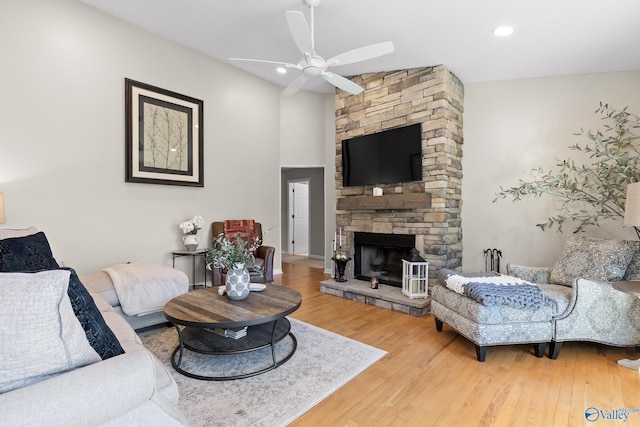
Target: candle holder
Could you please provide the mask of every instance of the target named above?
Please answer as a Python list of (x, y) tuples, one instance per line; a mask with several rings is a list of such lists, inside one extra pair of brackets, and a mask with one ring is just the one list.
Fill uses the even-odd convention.
[(337, 275), (334, 280), (338, 282), (344, 282), (348, 281), (344, 277), (346, 266), (348, 262), (351, 258), (344, 255), (336, 255), (331, 259), (335, 262)]

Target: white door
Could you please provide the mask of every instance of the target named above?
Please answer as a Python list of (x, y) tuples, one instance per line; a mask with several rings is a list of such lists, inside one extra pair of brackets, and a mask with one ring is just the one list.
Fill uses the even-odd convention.
[(307, 254), (309, 251), (309, 181), (289, 182), (290, 219), (290, 235), (290, 253), (295, 254)]

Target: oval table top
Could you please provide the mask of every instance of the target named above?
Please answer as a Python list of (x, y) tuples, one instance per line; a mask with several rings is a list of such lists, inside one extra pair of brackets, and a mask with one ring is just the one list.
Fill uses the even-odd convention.
[(225, 295), (219, 295), (216, 287), (198, 290), (181, 295), (168, 302), (164, 307), (165, 317), (174, 324), (200, 328), (238, 328), (268, 323), (284, 317), (298, 309), (301, 304), (301, 296), (298, 291), (280, 285), (268, 284), (265, 290), (258, 292), (252, 291), (245, 300), (231, 300)]

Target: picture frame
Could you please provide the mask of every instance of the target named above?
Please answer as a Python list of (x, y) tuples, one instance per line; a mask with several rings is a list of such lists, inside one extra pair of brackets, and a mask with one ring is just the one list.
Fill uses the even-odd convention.
[(125, 182), (204, 187), (203, 137), (204, 133), (203, 118), (203, 101), (192, 97), (180, 94), (130, 79), (125, 78), (125, 126), (126, 130), (125, 169)]

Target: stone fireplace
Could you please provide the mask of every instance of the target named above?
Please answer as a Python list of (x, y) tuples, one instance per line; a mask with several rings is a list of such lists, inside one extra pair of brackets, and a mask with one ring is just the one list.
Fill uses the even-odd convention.
[[(357, 252), (354, 238), (364, 233), (387, 235), (386, 242), (409, 236), (407, 246), (418, 248), (422, 257), (429, 262), (430, 278), (435, 279), (435, 273), (439, 267), (456, 268), (462, 263), (462, 234), (460, 214), (462, 170), (462, 120), (464, 91), (462, 83), (443, 66), (430, 67), (362, 75), (353, 77), (353, 81), (366, 88), (360, 95), (353, 95), (340, 91), (335, 95), (336, 117), (336, 226), (346, 231), (347, 253), (355, 260), (347, 265), (346, 277), (366, 279), (381, 266), (376, 265), (382, 255), (398, 257), (398, 253), (383, 254), (384, 250), (364, 254)], [(391, 185), (382, 185), (384, 196), (373, 196), (373, 186), (342, 187), (342, 140), (414, 123), (422, 123), (422, 181)], [(354, 270), (357, 262), (359, 271)]]

